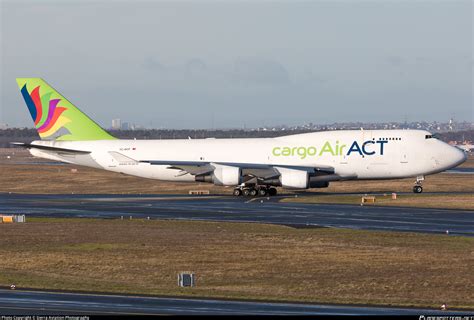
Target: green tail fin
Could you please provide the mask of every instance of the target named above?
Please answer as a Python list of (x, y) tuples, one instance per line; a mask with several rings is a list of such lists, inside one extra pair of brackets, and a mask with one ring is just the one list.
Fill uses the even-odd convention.
[(117, 139), (108, 133), (53, 88), (40, 78), (16, 78), (17, 82), (26, 104), (32, 117), (36, 128), (42, 140), (106, 140)]

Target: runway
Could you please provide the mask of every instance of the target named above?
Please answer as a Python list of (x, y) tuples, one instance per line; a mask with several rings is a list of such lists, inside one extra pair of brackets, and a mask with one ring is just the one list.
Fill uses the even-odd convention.
[(466, 168), (460, 167), (462, 168), (457, 167), (457, 168), (450, 169), (442, 173), (449, 173), (466, 174), (474, 174), (474, 168)]
[(235, 314), (262, 315), (442, 315), (446, 316), (457, 315), (467, 315), (467, 312), (459, 311), (442, 311), (427, 309), (394, 308), (334, 305), (254, 302), (202, 299), (167, 298), (136, 296), (130, 296), (68, 293), (54, 292), (0, 290), (0, 315), (92, 315), (98, 314), (113, 315), (218, 315)]
[(395, 207), (359, 206), (353, 205), (286, 203), (278, 202), (278, 198), (248, 198), (225, 196), (144, 195), (140, 196), (118, 195), (46, 195), (0, 194), (0, 213), (13, 214), (25, 214), (29, 217), (78, 217), (101, 218), (137, 218), (214, 221), (241, 222), (253, 222), (286, 225), (296, 227), (330, 227), (371, 230), (419, 232), (445, 234), (448, 229), (450, 235), (474, 236), (474, 212), (465, 210), (431, 209)]

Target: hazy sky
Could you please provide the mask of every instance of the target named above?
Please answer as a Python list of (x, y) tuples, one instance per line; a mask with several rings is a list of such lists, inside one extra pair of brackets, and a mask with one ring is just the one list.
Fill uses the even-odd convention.
[(453, 116), (458, 120), (473, 121), (473, 1), (463, 1), (185, 1), (17, 1), (1, 0), (1, 44), (0, 123), (7, 123), (11, 126), (33, 126), (15, 81), (15, 77), (42, 77), (77, 106), (105, 127), (109, 127), (113, 118), (159, 128), (224, 128), (281, 124), (324, 123), (348, 121), (403, 121), (406, 116), (410, 120), (446, 120)]

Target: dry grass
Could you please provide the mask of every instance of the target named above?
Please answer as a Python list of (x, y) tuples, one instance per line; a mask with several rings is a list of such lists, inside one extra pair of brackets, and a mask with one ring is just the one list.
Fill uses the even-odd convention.
[[(0, 285), (15, 283), (19, 288), (24, 287), (162, 295), (178, 295), (233, 298), (283, 300), (329, 303), (372, 304), (435, 307), (445, 302), (452, 307), (474, 308), (472, 266), (474, 262), (474, 239), (466, 237), (328, 229), (296, 229), (280, 226), (249, 224), (199, 222), (97, 220), (87, 219), (32, 219), (24, 224), (0, 224)], [(197, 287), (184, 289), (177, 287), (176, 279), (178, 271), (191, 270), (197, 273)]]
[[(173, 183), (130, 176), (112, 172), (90, 168), (67, 165), (4, 165), (0, 164), (0, 192), (56, 194), (68, 194), (72, 193), (83, 194), (165, 194), (186, 193), (190, 190), (210, 190), (210, 192), (215, 194), (224, 193), (231, 193), (233, 189), (220, 187), (205, 183)], [(77, 169), (77, 172), (72, 172), (71, 169)]]
[[(331, 182), (329, 188), (319, 189), (311, 189), (307, 192), (328, 193), (355, 193), (378, 192), (384, 193), (399, 192), (412, 192), (412, 188), (416, 179), (410, 178), (411, 179), (389, 180), (385, 180), (367, 181), (363, 180), (355, 181), (347, 181)], [(471, 174), (457, 174), (441, 173), (425, 177), (425, 180), (423, 184), (423, 192), (474, 192), (474, 176)]]
[[(231, 194), (233, 187), (221, 187), (205, 183), (173, 183), (128, 176), (108, 171), (70, 165), (48, 165), (28, 164), (28, 162), (35, 161), (41, 162), (41, 159), (33, 158), (24, 150), (13, 149), (3, 149), (3, 153), (0, 152), (0, 192), (31, 193), (55, 193), (60, 194), (69, 193), (106, 194), (110, 193), (119, 194), (157, 194), (186, 193), (190, 190), (209, 190), (214, 194)], [(401, 180), (359, 181), (331, 182), (329, 188), (308, 190), (308, 192), (321, 192), (325, 193), (344, 192), (410, 192), (415, 179), (403, 179)], [(426, 178), (424, 185), (425, 192), (474, 192), (474, 182), (473, 175), (465, 174), (437, 174)], [(471, 157), (468, 164), (474, 164), (474, 158)], [(6, 159), (7, 155), (11, 155), (12, 159)], [(27, 164), (15, 164), (11, 162), (19, 162)], [(77, 169), (76, 173), (71, 172), (71, 169)], [(292, 193), (285, 190), (284, 193)]]
[[(390, 194), (382, 195), (376, 195), (376, 203), (369, 203), (363, 204), (369, 206), (373, 205), (380, 206), (405, 206), (412, 207), (435, 208), (474, 210), (474, 193), (472, 194), (460, 194), (444, 195), (424, 194), (402, 195), (397, 195), (397, 200), (392, 200)], [(295, 198), (286, 198), (280, 201), (285, 202), (314, 203), (317, 204), (349, 204), (356, 205), (361, 203), (361, 196), (355, 195), (316, 195), (314, 196), (307, 196)]]

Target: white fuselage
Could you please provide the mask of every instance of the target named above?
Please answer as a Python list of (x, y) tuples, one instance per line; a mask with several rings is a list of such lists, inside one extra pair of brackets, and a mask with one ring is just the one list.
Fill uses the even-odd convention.
[(429, 132), (420, 130), (353, 130), (349, 131), (331, 131), (308, 133), (272, 138), (226, 139), (148, 140), (110, 140), (88, 141), (35, 141), (34, 144), (85, 151), (90, 151), (90, 154), (64, 154), (31, 148), (31, 153), (35, 156), (142, 177), (170, 181), (195, 181), (194, 176), (188, 173), (179, 175), (177, 170), (170, 169), (170, 165), (155, 165), (139, 161), (183, 161), (228, 164), (259, 164), (275, 166), (282, 165), (316, 167), (331, 167), (338, 176), (353, 179), (389, 179), (411, 177), (437, 173), (456, 166), (465, 161), (466, 155), (460, 150), (432, 137)]

